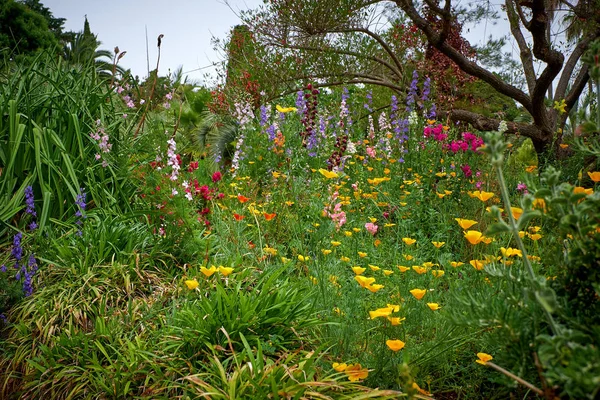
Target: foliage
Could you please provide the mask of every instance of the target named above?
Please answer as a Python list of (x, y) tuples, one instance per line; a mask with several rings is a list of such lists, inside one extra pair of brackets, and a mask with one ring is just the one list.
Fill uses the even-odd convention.
[(51, 49), (58, 45), (58, 41), (56, 36), (49, 28), (48, 21), (45, 17), (26, 5), (14, 0), (8, 0), (1, 3), (0, 8), (0, 51), (5, 52), (11, 57), (23, 57), (31, 55), (40, 50)]

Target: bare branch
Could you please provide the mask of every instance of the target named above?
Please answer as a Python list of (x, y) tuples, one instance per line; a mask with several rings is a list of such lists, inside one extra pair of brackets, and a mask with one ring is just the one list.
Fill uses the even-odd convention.
[(275, 42), (270, 42), (269, 45), (276, 47), (299, 50), (319, 52), (327, 51), (342, 55), (347, 55), (355, 57), (359, 59), (370, 60), (380, 64), (384, 66), (397, 76), (398, 79), (401, 79), (403, 75), (401, 70), (399, 70), (391, 64), (385, 60), (379, 57), (368, 55), (363, 54), (356, 52), (328, 47), (329, 48), (307, 46), (301, 45), (286, 44), (282, 44)]
[(565, 64), (555, 92), (554, 99), (558, 100), (565, 98), (565, 94), (574, 70), (580, 58), (585, 52), (592, 41), (600, 35), (596, 33), (592, 35), (588, 35), (580, 40), (573, 50), (569, 58)]
[(513, 2), (515, 0), (506, 0), (505, 2), (507, 13), (511, 28), (511, 32), (519, 47), (520, 51), (520, 56), (529, 92), (532, 93), (535, 87), (536, 79), (533, 63), (533, 57), (531, 52), (520, 28), (519, 19), (514, 7)]
[(400, 62), (397, 56), (393, 50), (389, 46), (385, 40), (379, 35), (366, 28), (358, 27), (353, 27), (355, 28), (350, 28), (335, 30), (331, 32), (336, 33), (349, 33), (356, 32), (363, 33), (369, 36), (375, 40), (384, 50), (392, 60), (397, 68), (401, 71), (403, 70), (403, 63)]
[[(451, 110), (445, 113), (441, 111), (441, 115), (446, 115), (453, 121), (459, 121), (466, 122), (472, 125), (475, 129), (483, 131), (492, 131), (497, 130), (501, 120), (493, 118), (486, 117), (480, 114), (465, 110), (459, 109)], [(520, 134), (535, 140), (543, 140), (543, 132), (533, 125), (525, 123), (511, 122), (507, 122), (508, 129), (506, 132), (510, 134)]]

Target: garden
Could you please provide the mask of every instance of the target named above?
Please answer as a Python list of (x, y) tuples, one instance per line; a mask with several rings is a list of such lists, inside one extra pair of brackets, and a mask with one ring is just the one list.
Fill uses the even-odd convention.
[[(319, 45), (300, 36), (272, 51), (269, 40), (278, 42), (269, 17), (292, 23), (333, 46), (339, 42), (321, 34), (328, 22), (301, 25), (296, 18), (322, 14), (323, 4), (340, 3), (356, 11), (345, 16), (350, 27), (378, 2), (267, 2), (258, 12), (244, 15), (251, 32), (235, 27), (229, 40), (223, 81), (210, 87), (189, 83), (178, 74), (162, 75), (159, 66), (142, 82), (119, 65), (126, 56), (122, 49), (100, 52), (88, 25), (60, 55), (52, 45), (13, 57), (3, 46), (0, 28), (0, 326), (0, 399), (400, 399), (592, 399), (600, 397), (600, 50), (598, 24), (590, 22), (577, 37), (587, 40), (566, 81), (557, 73), (548, 81), (547, 70), (510, 97), (508, 77), (481, 71), (443, 49), (446, 43), (458, 49), (456, 30), (445, 31), (451, 2), (426, 2), (432, 12), (425, 20), (410, 0), (397, 2), (404, 14), (361, 45), (367, 55), (359, 60), (355, 50), (328, 48), (328, 57), (310, 63)], [(376, 57), (403, 79), (390, 78), (370, 67), (345, 76), (354, 63)], [(388, 48), (404, 66), (401, 70), (389, 52), (373, 56), (378, 37), (394, 45)], [(521, 19), (541, 11), (534, 6), (508, 1), (508, 14), (517, 3)], [(331, 73), (337, 85), (318, 73), (343, 64), (346, 69)], [(563, 96), (544, 97), (555, 78)], [(453, 66), (455, 78), (435, 72)], [(438, 48), (425, 47), (444, 31)], [(525, 25), (538, 46), (536, 27)], [(401, 45), (393, 39), (398, 32), (406, 39)], [(428, 65), (426, 52), (439, 52)], [(291, 67), (302, 56), (297, 73)], [(492, 87), (500, 94), (486, 98)], [(358, 46), (354, 35), (346, 45)], [(539, 59), (551, 65), (550, 55)]]

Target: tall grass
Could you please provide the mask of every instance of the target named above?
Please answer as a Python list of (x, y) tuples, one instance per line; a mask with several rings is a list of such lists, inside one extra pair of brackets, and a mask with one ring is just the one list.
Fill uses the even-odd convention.
[[(38, 223), (42, 231), (52, 217), (60, 221), (68, 216), (80, 188), (87, 187), (95, 206), (122, 212), (130, 211), (130, 199), (134, 189), (128, 180), (127, 155), (131, 143), (118, 112), (119, 103), (115, 101), (107, 84), (98, 78), (93, 67), (70, 66), (48, 54), (40, 54), (30, 65), (12, 64), (0, 68), (0, 105), (0, 194), (0, 219), (4, 225), (0, 229), (0, 235), (7, 233), (7, 222), (16, 218), (22, 207), (25, 186), (32, 185), (37, 199), (41, 200), (41, 213)], [(113, 146), (111, 162), (105, 169), (94, 159), (98, 149), (89, 134), (96, 126), (96, 120), (109, 132)]]

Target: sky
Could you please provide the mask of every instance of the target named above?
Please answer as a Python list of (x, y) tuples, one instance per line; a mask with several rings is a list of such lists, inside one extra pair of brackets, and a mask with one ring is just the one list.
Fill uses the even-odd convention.
[(147, 26), (150, 70), (156, 69), (157, 40), (158, 34), (163, 34), (159, 75), (166, 74), (169, 69), (173, 71), (182, 65), (187, 77), (200, 83), (204, 81), (204, 73), (214, 73), (214, 68), (203, 68), (223, 59), (221, 54), (213, 50), (212, 37), (225, 39), (231, 28), (241, 22), (236, 14), (241, 10), (252, 9), (262, 4), (262, 0), (228, 0), (229, 6), (222, 0), (179, 0), (170, 2), (166, 1), (148, 0), (41, 0), (43, 4), (50, 9), (54, 17), (66, 18), (65, 30), (82, 31), (86, 14), (92, 31), (102, 43), (100, 48), (111, 50), (117, 45), (121, 51), (128, 51), (118, 64), (131, 69), (134, 74), (143, 78), (147, 76), (146, 38), (145, 30)]

